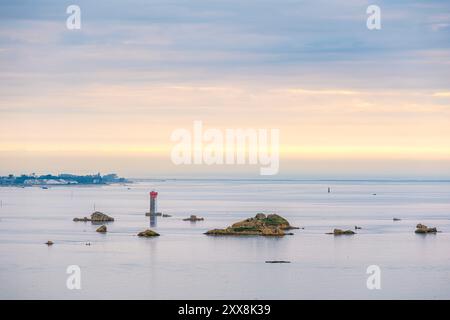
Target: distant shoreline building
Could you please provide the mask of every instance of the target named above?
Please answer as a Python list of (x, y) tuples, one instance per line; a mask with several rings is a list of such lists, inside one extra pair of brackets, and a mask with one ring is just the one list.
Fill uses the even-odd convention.
[(120, 178), (115, 174), (108, 174), (101, 177), (100, 173), (93, 175), (83, 175), (64, 174), (54, 175), (50, 174), (38, 176), (35, 173), (27, 175), (23, 174), (19, 176), (15, 176), (11, 174), (7, 176), (0, 176), (0, 185), (15, 186), (51, 185), (93, 185), (115, 183), (126, 183), (130, 182), (124, 178)]

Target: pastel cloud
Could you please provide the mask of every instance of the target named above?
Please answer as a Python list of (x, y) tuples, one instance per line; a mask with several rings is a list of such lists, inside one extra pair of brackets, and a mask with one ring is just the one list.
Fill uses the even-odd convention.
[[(245, 1), (229, 0), (207, 1), (76, 1), (82, 9), (83, 28), (77, 32), (65, 29), (65, 3), (56, 1), (2, 1), (0, 6), (0, 148), (2, 170), (22, 170), (16, 165), (28, 159), (45, 159), (54, 166), (75, 168), (81, 157), (102, 157), (125, 172), (131, 165), (131, 160), (118, 160), (119, 156), (143, 158), (135, 172), (145, 172), (156, 166), (168, 168), (166, 156), (170, 146), (169, 133), (179, 127), (187, 127), (198, 118), (213, 127), (281, 128), (283, 157), (288, 160), (307, 158), (323, 161), (330, 159), (391, 159), (405, 158), (433, 162), (448, 158), (450, 135), (450, 108), (448, 98), (450, 94), (450, 33), (447, 1), (411, 1), (406, 9), (404, 1), (381, 1), (383, 29), (374, 33), (365, 28), (366, 10), (370, 0), (300, 2), (287, 0), (274, 1), (262, 0)], [(59, 165), (50, 161), (59, 155), (67, 155)], [(322, 170), (309, 163), (312, 172)], [(52, 169), (42, 160), (41, 168)], [(295, 165), (289, 165), (290, 171), (295, 172)], [(100, 170), (104, 160), (96, 164)]]

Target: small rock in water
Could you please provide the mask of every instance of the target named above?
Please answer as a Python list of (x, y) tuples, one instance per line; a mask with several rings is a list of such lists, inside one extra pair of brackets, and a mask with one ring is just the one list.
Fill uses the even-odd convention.
[(114, 218), (111, 217), (101, 212), (97, 211), (93, 213), (92, 213), (91, 217), (91, 221), (103, 222), (104, 221), (114, 221)]
[(354, 231), (350, 230), (344, 230), (346, 231), (339, 229), (334, 229), (333, 232), (329, 233), (326, 234), (339, 235), (352, 235), (357, 234)]
[(355, 230), (362, 229), (362, 227), (356, 226), (355, 225)]
[(53, 242), (49, 240), (49, 242), (48, 240), (45, 244), (49, 246), (53, 245), (54, 243)]
[(138, 234), (139, 237), (149, 237), (160, 236), (159, 234), (149, 229), (148, 229), (144, 231), (139, 233)]
[(183, 219), (183, 221), (189, 221), (193, 222), (198, 221), (202, 221), (205, 219), (203, 218), (197, 217), (196, 215), (192, 215), (188, 218)]
[(289, 261), (277, 260), (274, 260), (270, 261), (265, 261), (265, 263), (292, 263)]
[(430, 233), (436, 233), (438, 232), (436, 228), (435, 227), (431, 228), (429, 228), (425, 225), (421, 224), (418, 224), (416, 227), (415, 233), (423, 234)]
[(102, 233), (106, 233), (107, 231), (107, 227), (104, 225), (100, 226), (100, 227), (96, 229), (96, 232)]
[(86, 217), (82, 218), (74, 218), (73, 221), (76, 222), (82, 221), (84, 222), (91, 221)]
[(399, 218), (395, 218), (394, 216), (393, 221), (401, 221), (401, 219)]
[(107, 222), (114, 221), (114, 218), (111, 217), (101, 212), (97, 211), (93, 213), (92, 213), (90, 218), (85, 217), (81, 218), (74, 218), (73, 221), (76, 222), (83, 221), (81, 222), (86, 222), (90, 221), (95, 222)]

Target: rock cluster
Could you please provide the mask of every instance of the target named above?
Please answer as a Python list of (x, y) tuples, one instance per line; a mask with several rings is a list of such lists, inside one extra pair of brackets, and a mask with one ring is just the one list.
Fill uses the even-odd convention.
[(236, 223), (231, 226), (224, 229), (214, 229), (206, 232), (205, 234), (210, 235), (250, 235), (273, 236), (280, 236), (289, 235), (292, 233), (286, 233), (285, 230), (295, 229), (299, 229), (291, 226), (287, 220), (280, 216), (276, 214), (272, 214), (266, 215), (259, 212), (254, 218), (250, 218)]
[(139, 233), (138, 234), (139, 237), (150, 237), (159, 236), (159, 234), (149, 229), (146, 230)]
[(425, 234), (428, 233), (436, 233), (438, 232), (436, 228), (435, 227), (431, 228), (429, 228), (425, 225), (421, 224), (418, 224), (416, 227), (415, 233)]

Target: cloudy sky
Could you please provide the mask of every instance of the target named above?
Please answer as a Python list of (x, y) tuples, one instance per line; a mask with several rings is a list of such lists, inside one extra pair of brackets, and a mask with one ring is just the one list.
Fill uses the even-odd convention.
[[(447, 0), (411, 1), (401, 0), (379, 1), (349, 0), (342, 1), (240, 0), (80, 1), (43, 0), (39, 1), (1, 0), (0, 6), (0, 174), (63, 172), (83, 173), (112, 171), (130, 177), (199, 176), (239, 175), (258, 178), (259, 167), (191, 166), (174, 166), (170, 159), (171, 133), (178, 128), (190, 129), (194, 120), (201, 120), (208, 128), (280, 128), (281, 167), (278, 177), (307, 178), (450, 178), (450, 4)], [(371, 3), (381, 7), (382, 30), (368, 30), (366, 9)], [(81, 30), (68, 30), (66, 7), (76, 3), (81, 9)]]

